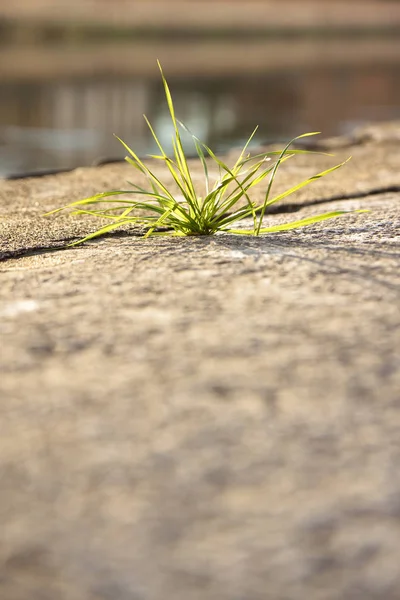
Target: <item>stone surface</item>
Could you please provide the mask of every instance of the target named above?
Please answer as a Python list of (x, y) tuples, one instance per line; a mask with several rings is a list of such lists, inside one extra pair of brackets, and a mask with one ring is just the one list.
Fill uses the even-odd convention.
[(0, 531), (0, 587), (2, 600), (288, 600), (400, 599), (400, 406), (399, 223), (400, 151), (395, 138), (382, 136), (339, 150), (336, 157), (297, 157), (285, 164), (279, 186), (285, 187), (353, 153), (351, 164), (286, 201), (286, 212), (268, 217), (274, 223), (338, 208), (370, 208), (372, 212), (331, 221), (293, 232), (252, 239), (228, 235), (202, 238), (145, 240), (130, 231), (71, 249), (60, 249), (65, 243), (94, 229), (94, 221), (66, 216), (43, 219), (42, 212), (95, 192), (121, 186), (121, 180), (133, 177), (130, 168), (117, 164), (49, 177), (0, 183), (0, 370)]

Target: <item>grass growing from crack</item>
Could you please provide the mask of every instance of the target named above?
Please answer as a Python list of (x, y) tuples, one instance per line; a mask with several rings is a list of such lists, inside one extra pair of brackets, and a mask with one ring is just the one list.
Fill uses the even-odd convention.
[[(280, 194), (272, 196), (272, 187), (279, 168), (288, 159), (297, 154), (309, 153), (308, 151), (291, 149), (292, 144), (298, 139), (314, 135), (318, 132), (303, 134), (291, 140), (282, 151), (267, 152), (251, 156), (247, 149), (257, 130), (253, 131), (234, 165), (230, 168), (205, 144), (189, 131), (176, 117), (171, 93), (160, 64), (158, 63), (174, 131), (173, 138), (173, 157), (168, 156), (146, 116), (145, 120), (159, 150), (159, 154), (149, 156), (164, 164), (173, 178), (178, 194), (170, 189), (124, 141), (117, 137), (128, 153), (125, 160), (146, 178), (150, 187), (146, 189), (131, 182), (131, 189), (103, 192), (47, 213), (52, 214), (68, 208), (73, 210), (73, 214), (86, 214), (106, 219), (111, 222), (71, 245), (75, 245), (102, 235), (125, 225), (135, 225), (145, 230), (145, 237), (160, 235), (187, 236), (192, 235), (209, 235), (221, 232), (255, 236), (298, 228), (353, 212), (366, 212), (340, 210), (326, 213), (280, 225), (264, 226), (265, 215), (269, 207), (300, 189), (342, 167), (347, 161), (341, 163), (306, 179)], [(186, 131), (191, 136), (204, 173), (204, 193), (200, 196), (195, 186), (181, 138), (181, 131)], [(250, 198), (251, 189), (265, 180), (267, 184), (263, 202), (257, 203)], [(217, 166), (219, 171), (219, 178), (211, 184), (208, 166), (209, 161)], [(251, 228), (235, 228), (235, 225), (248, 218), (252, 220)], [(113, 196), (123, 196), (114, 202)], [(126, 198), (132, 194), (132, 199)]]

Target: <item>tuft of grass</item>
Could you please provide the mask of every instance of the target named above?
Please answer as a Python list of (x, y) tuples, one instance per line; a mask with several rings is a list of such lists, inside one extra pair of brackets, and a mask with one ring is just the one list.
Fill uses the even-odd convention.
[[(70, 245), (75, 245), (105, 234), (124, 225), (136, 225), (145, 231), (145, 237), (157, 235), (187, 236), (194, 235), (209, 235), (221, 232), (255, 236), (298, 228), (353, 212), (368, 212), (363, 210), (353, 211), (338, 210), (279, 225), (264, 226), (264, 218), (269, 207), (298, 190), (338, 169), (347, 163), (349, 159), (302, 181), (284, 192), (273, 197), (272, 189), (275, 178), (282, 163), (297, 154), (309, 153), (309, 151), (291, 149), (292, 143), (301, 138), (315, 135), (320, 132), (306, 133), (294, 138), (280, 151), (272, 151), (251, 156), (247, 149), (258, 128), (251, 134), (234, 165), (230, 168), (205, 144), (189, 131), (187, 127), (176, 118), (172, 97), (161, 66), (158, 62), (174, 132), (172, 141), (173, 157), (167, 155), (147, 117), (144, 117), (160, 153), (149, 157), (164, 163), (173, 179), (178, 193), (172, 191), (124, 141), (116, 136), (129, 154), (124, 159), (145, 177), (150, 185), (148, 189), (131, 183), (131, 189), (103, 192), (52, 211), (48, 215), (66, 209), (72, 209), (74, 214), (86, 214), (109, 220), (108, 224)], [(204, 193), (200, 196), (195, 186), (181, 139), (181, 131), (185, 131), (191, 136), (204, 173)], [(267, 184), (263, 202), (257, 203), (250, 198), (251, 189), (265, 180)], [(216, 181), (210, 182), (208, 166), (209, 161), (218, 167), (219, 175)], [(234, 228), (244, 219), (252, 219), (252, 228)], [(124, 196), (114, 202), (113, 196)], [(132, 200), (125, 196), (132, 195)]]

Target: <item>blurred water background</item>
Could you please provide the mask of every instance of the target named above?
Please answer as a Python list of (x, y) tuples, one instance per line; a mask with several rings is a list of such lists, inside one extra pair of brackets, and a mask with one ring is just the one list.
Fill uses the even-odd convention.
[(238, 145), (259, 125), (256, 142), (280, 141), (302, 132), (320, 130), (326, 136), (345, 134), (357, 125), (400, 118), (400, 3), (396, 0), (259, 0), (158, 0), (20, 0), (13, 6), (0, 2), (0, 176), (94, 164), (102, 160), (123, 158), (124, 152), (112, 135), (116, 133), (142, 155), (155, 149), (142, 115), (146, 114), (154, 125), (162, 141), (168, 145), (171, 131), (156, 59), (160, 59), (171, 87), (178, 115), (196, 135), (219, 151)]

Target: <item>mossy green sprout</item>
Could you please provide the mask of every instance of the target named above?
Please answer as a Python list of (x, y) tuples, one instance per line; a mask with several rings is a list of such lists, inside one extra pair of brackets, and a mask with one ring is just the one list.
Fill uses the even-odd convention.
[[(282, 151), (267, 152), (251, 156), (247, 149), (257, 130), (253, 131), (235, 163), (232, 167), (227, 166), (211, 149), (188, 130), (176, 117), (171, 93), (161, 66), (158, 62), (173, 128), (173, 157), (168, 156), (148, 119), (144, 117), (160, 153), (149, 157), (162, 162), (167, 168), (174, 181), (176, 191), (172, 191), (138, 155), (122, 140), (117, 137), (128, 153), (125, 160), (142, 174), (151, 186), (147, 189), (131, 182), (131, 189), (103, 192), (47, 213), (51, 214), (67, 208), (73, 209), (73, 214), (87, 214), (106, 219), (111, 222), (71, 245), (78, 244), (102, 235), (123, 226), (134, 225), (143, 229), (146, 237), (157, 235), (187, 236), (194, 235), (209, 235), (221, 232), (255, 236), (298, 228), (343, 215), (353, 211), (338, 210), (280, 225), (263, 226), (266, 212), (270, 206), (290, 195), (314, 181), (331, 173), (343, 166), (347, 161), (342, 162), (303, 181), (280, 194), (272, 196), (272, 187), (279, 168), (283, 162), (294, 155), (309, 151), (291, 149), (292, 143), (301, 138), (314, 135), (319, 132), (303, 134), (291, 140)], [(181, 131), (186, 131), (191, 136), (204, 173), (204, 193), (200, 196), (195, 185), (182, 142)], [(267, 185), (263, 201), (256, 203), (250, 197), (251, 189), (267, 179)], [(218, 168), (219, 176), (216, 181), (210, 183), (209, 162)], [(251, 228), (234, 228), (234, 225), (250, 217), (252, 224)], [(113, 196), (122, 196), (114, 203)], [(126, 195), (133, 195), (132, 200)]]

